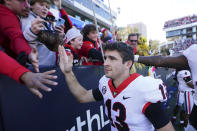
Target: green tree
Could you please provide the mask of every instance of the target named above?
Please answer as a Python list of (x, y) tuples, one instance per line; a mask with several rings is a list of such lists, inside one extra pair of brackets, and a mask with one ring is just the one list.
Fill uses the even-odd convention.
[(147, 39), (145, 37), (141, 36), (139, 36), (138, 41), (137, 50), (137, 54), (141, 56), (148, 56), (149, 54), (149, 47), (147, 43)]
[(153, 54), (151, 55), (156, 55), (159, 51), (159, 49), (160, 41), (158, 40), (150, 40), (149, 43), (149, 47), (151, 51)]
[(138, 28), (134, 27), (132, 34), (133, 33), (139, 33)]

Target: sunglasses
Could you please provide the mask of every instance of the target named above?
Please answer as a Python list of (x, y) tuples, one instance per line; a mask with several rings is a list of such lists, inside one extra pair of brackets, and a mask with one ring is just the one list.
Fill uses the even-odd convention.
[(137, 42), (139, 40), (128, 40), (131, 42)]

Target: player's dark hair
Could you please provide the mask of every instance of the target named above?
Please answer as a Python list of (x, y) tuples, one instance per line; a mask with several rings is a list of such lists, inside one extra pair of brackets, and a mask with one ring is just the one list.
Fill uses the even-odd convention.
[(139, 35), (138, 33), (130, 33), (128, 36), (128, 41), (130, 37), (133, 36), (137, 36), (138, 39)]
[(108, 51), (114, 51), (114, 50), (118, 51), (120, 55), (123, 60), (123, 64), (124, 63), (127, 61), (132, 60), (130, 61), (134, 62), (134, 58), (133, 49), (126, 44), (127, 43), (121, 42), (115, 42), (107, 44), (104, 46), (104, 51), (110, 50)]
[(96, 31), (96, 26), (93, 24), (87, 24), (87, 26), (86, 24), (82, 30), (82, 33), (84, 38), (87, 38), (87, 35), (92, 31)]

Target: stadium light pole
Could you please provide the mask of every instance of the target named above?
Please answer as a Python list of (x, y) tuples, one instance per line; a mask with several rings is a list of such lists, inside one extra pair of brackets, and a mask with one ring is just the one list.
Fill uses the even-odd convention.
[(100, 33), (99, 35), (98, 25), (95, 12), (94, 7), (93, 3), (94, 5), (93, 0), (91, 0), (91, 5), (93, 13), (95, 25), (96, 25), (97, 34), (99, 41), (100, 46), (103, 59), (104, 62), (104, 56), (103, 47), (101, 42)]
[(114, 36), (114, 41), (116, 41), (116, 37), (115, 32), (113, 18), (111, 8), (110, 1), (108, 0), (109, 9), (110, 11), (111, 23), (112, 33)]

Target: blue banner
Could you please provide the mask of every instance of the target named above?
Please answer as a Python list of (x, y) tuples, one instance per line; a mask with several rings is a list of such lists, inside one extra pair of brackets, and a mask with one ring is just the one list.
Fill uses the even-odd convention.
[[(81, 104), (77, 102), (68, 89), (65, 80), (64, 76), (59, 68), (54, 68), (58, 71), (55, 73), (58, 77), (57, 82), (59, 83), (58, 86), (51, 86), (52, 92), (47, 93), (42, 91), (43, 95), (45, 96), (41, 99), (31, 93), (25, 86), (20, 84), (8, 77), (0, 74), (0, 131), (64, 131), (99, 131), (97, 130), (106, 131), (110, 131), (110, 124), (104, 112), (104, 107), (103, 102), (89, 103), (85, 104)], [(73, 68), (75, 74), (82, 86), (88, 89), (98, 88), (98, 84), (99, 80), (104, 74), (102, 66), (82, 66)], [(169, 76), (171, 72), (170, 70), (168, 71), (163, 68), (156, 70), (157, 76), (159, 76), (158, 73), (160, 74), (162, 79), (170, 79), (166, 76)], [(140, 73), (147, 76), (147, 68), (137, 71)], [(51, 68), (42, 68), (41, 71), (42, 72), (53, 69)]]
[[(106, 130), (110, 130), (109, 122), (104, 113), (104, 109), (103, 102), (83, 104), (78, 103), (72, 95), (68, 89), (65, 81), (64, 76), (58, 68), (56, 74), (58, 77), (58, 86), (51, 87), (53, 91), (49, 93), (42, 92), (44, 96), (43, 99), (39, 99), (38, 97), (33, 95), (24, 85), (19, 84), (10, 78), (0, 75), (0, 99), (1, 113), (2, 115), (0, 120), (3, 124), (3, 128), (7, 131), (77, 131), (87, 131)], [(93, 88), (97, 88), (99, 79), (103, 74), (103, 67), (90, 67), (79, 67), (73, 69), (75, 74), (79, 81), (84, 87), (88, 89)], [(49, 68), (45, 68), (40, 70), (43, 71), (49, 70)]]

